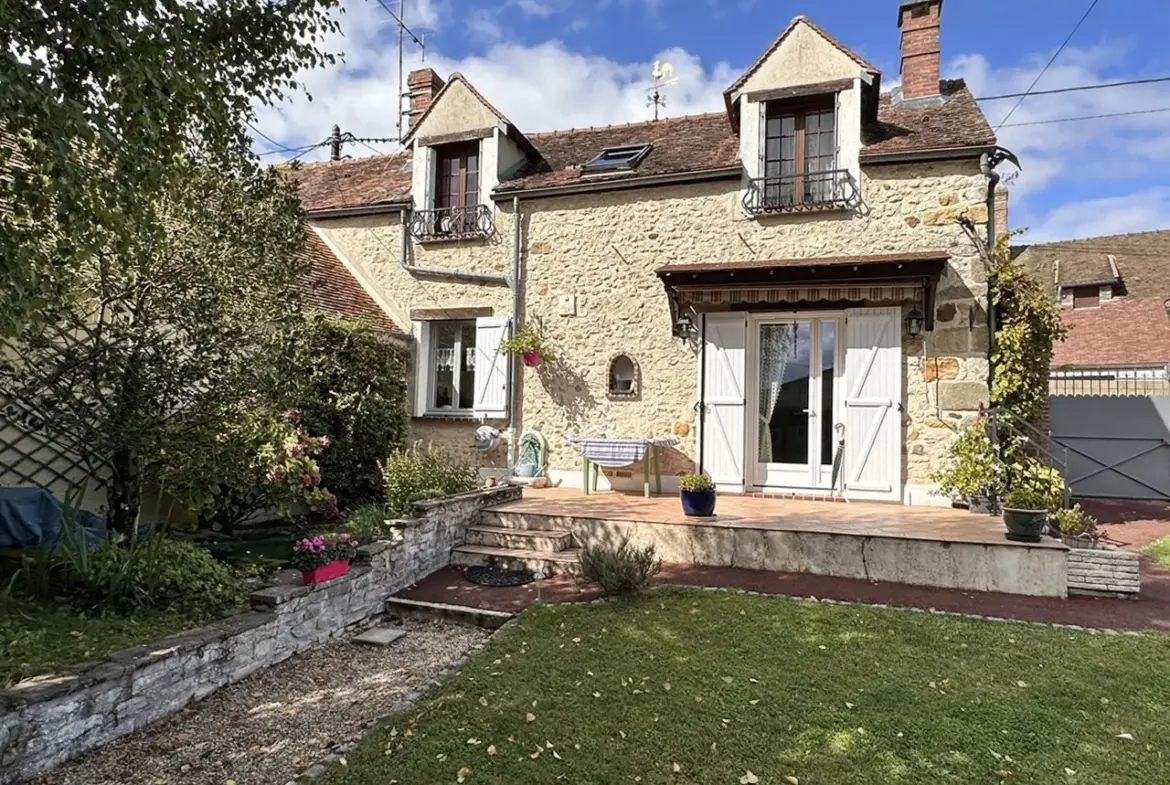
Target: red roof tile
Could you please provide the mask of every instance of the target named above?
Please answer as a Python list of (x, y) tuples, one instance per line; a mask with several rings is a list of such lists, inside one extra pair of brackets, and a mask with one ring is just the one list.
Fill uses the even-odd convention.
[(914, 107), (893, 105), (889, 92), (879, 96), (877, 122), (867, 124), (863, 129), (863, 142), (862, 155), (904, 152), (929, 149), (980, 146), (994, 144), (996, 138), (980, 108), (962, 80), (942, 80), (939, 89), (946, 102), (928, 106)]
[(1062, 321), (1069, 328), (1065, 341), (1054, 346), (1053, 368), (1094, 366), (1162, 364), (1170, 362), (1170, 322), (1162, 300), (1121, 298), (1103, 303), (1100, 308), (1078, 310), (1066, 309), (1061, 312)]
[(288, 167), (287, 172), (299, 185), (301, 200), (306, 210), (322, 210), (388, 204), (409, 203), (412, 177), (411, 170), (411, 154), (405, 153), (300, 164)]
[(309, 269), (302, 282), (302, 296), (306, 306), (335, 317), (346, 319), (364, 318), (376, 329), (393, 332), (403, 332), (366, 291), (349, 270), (314, 231), (310, 229), (306, 232), (306, 251), (310, 262)]

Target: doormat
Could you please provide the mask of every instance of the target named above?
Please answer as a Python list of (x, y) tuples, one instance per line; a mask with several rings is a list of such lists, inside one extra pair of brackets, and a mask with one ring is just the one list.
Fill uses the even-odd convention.
[(470, 582), (485, 586), (504, 587), (518, 586), (527, 584), (536, 580), (535, 574), (528, 570), (518, 570), (501, 568), (488, 565), (476, 565), (465, 568), (464, 573), (465, 578)]

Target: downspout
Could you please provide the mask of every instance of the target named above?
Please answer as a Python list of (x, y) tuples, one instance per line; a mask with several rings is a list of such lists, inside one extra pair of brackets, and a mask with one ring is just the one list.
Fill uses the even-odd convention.
[[(991, 153), (984, 152), (980, 158), (980, 170), (987, 179), (987, 188), (986, 203), (988, 216), (987, 223), (987, 245), (990, 262), (997, 238), (995, 223), (995, 190), (1002, 176), (993, 169), (999, 163), (998, 159), (993, 160)], [(989, 392), (992, 386), (994, 370), (992, 359), (995, 345), (996, 323), (993, 293), (998, 275), (993, 265), (988, 273), (987, 312), (988, 338), (987, 350), (989, 363), (988, 378)]]
[[(520, 197), (513, 197), (513, 258), (510, 284), (512, 296), (512, 333), (520, 328), (522, 319), (521, 256), (522, 219), (520, 211)], [(517, 443), (516, 422), (519, 409), (517, 383), (517, 358), (515, 354), (509, 354), (509, 375), (507, 412), (508, 420), (508, 452), (507, 461), (508, 477), (513, 476), (517, 453)]]
[(420, 267), (409, 264), (409, 223), (410, 207), (403, 207), (399, 213), (402, 232), (400, 256), (398, 262), (403, 269), (412, 274), (471, 283), (482, 283), (511, 286), (509, 278), (505, 276), (469, 272), (460, 270)]
[(704, 443), (706, 431), (705, 422), (706, 405), (705, 401), (706, 381), (706, 338), (707, 316), (705, 311), (700, 314), (699, 361), (700, 365), (699, 400), (697, 405), (698, 421), (698, 474), (702, 475), (704, 471)]

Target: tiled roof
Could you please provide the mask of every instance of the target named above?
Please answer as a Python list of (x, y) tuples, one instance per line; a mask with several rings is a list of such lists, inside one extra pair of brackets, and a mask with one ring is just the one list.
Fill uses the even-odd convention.
[(949, 252), (941, 249), (931, 251), (833, 257), (816, 257), (707, 263), (684, 263), (667, 265), (657, 269), (656, 274), (663, 275), (716, 271), (729, 271), (792, 267), (862, 266), (909, 262), (925, 262), (946, 261), (950, 256)]
[[(1114, 276), (1109, 258), (1112, 254), (1121, 281), (1122, 293), (1134, 298), (1170, 299), (1170, 229), (1015, 247), (1013, 253), (1047, 285), (1065, 285), (1112, 280)], [(1056, 282), (1056, 270), (1060, 278)]]
[(400, 153), (392, 155), (385, 155), (301, 164), (290, 166), (287, 171), (299, 184), (302, 203), (306, 210), (320, 210), (410, 202), (411, 179), (410, 153)]
[[(725, 114), (721, 112), (629, 124), (531, 134), (526, 136), (542, 157), (497, 186), (498, 193), (594, 181), (582, 178), (582, 166), (607, 147), (649, 142), (654, 148), (632, 172), (604, 176), (606, 182), (669, 174), (693, 173), (738, 167), (739, 141)], [(985, 145), (994, 142), (995, 137), (969, 91), (960, 79), (939, 83), (947, 102), (926, 108), (893, 107), (888, 96), (881, 96), (877, 122), (864, 125), (862, 155)], [(310, 211), (406, 202), (410, 196), (409, 154), (402, 154), (306, 164), (290, 170), (300, 183), (303, 206)]]
[(1170, 230), (1163, 230), (1016, 247), (1012, 254), (1055, 292), (1056, 285), (1115, 281), (1111, 255), (1120, 281), (1114, 284), (1114, 298), (1102, 301), (1099, 308), (1061, 310), (1062, 320), (1069, 329), (1068, 338), (1054, 349), (1053, 366), (1120, 365), (1170, 362), (1170, 322), (1164, 304), (1170, 297)]
[(996, 138), (980, 108), (962, 80), (941, 80), (940, 92), (947, 100), (940, 104), (918, 107), (894, 106), (889, 92), (879, 97), (877, 122), (868, 124), (863, 129), (863, 142), (862, 155), (903, 152), (927, 149), (976, 146), (994, 144)]
[(366, 291), (313, 229), (306, 231), (306, 252), (309, 258), (309, 269), (302, 282), (302, 296), (306, 306), (331, 316), (347, 319), (364, 318), (376, 329), (392, 332), (403, 332)]
[(1066, 309), (1061, 311), (1062, 321), (1069, 330), (1065, 340), (1054, 347), (1052, 366), (1058, 369), (1065, 366), (1140, 365), (1170, 363), (1170, 322), (1162, 299), (1133, 299), (1127, 297), (1104, 303), (1099, 308), (1078, 310)]
[(849, 57), (862, 68), (879, 75), (880, 71), (830, 35), (805, 16), (801, 15), (792, 19), (790, 23), (750, 67), (743, 72), (735, 82), (724, 91), (724, 95), (728, 96), (744, 84), (763, 64), (776, 50), (787, 36), (795, 29), (798, 24), (803, 22), (827, 41)]

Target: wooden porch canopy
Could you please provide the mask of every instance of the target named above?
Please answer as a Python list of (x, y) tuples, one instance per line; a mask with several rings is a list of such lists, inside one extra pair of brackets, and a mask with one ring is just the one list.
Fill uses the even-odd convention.
[(949, 257), (946, 250), (877, 255), (666, 265), (656, 271), (667, 292), (675, 323), (680, 312), (719, 309), (750, 309), (764, 306), (825, 303), (862, 302), (902, 303), (922, 300), (928, 329), (933, 327), (933, 294)]

